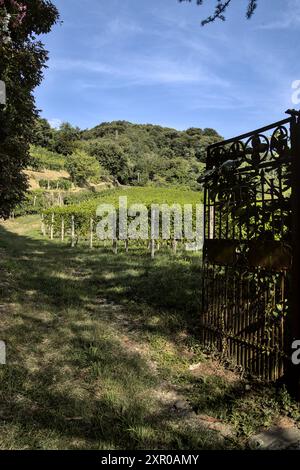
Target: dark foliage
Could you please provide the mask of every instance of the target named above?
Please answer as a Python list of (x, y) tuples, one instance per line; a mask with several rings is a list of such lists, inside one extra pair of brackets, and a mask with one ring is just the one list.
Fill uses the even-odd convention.
[[(32, 128), (37, 115), (34, 99), (32, 92), (42, 81), (42, 72), (47, 60), (47, 52), (41, 42), (36, 39), (36, 35), (48, 33), (53, 25), (58, 19), (58, 12), (55, 6), (48, 0), (23, 0), (22, 4), (26, 6), (26, 15), (21, 22), (11, 28), (9, 42), (4, 42), (0, 36), (0, 80), (5, 81), (7, 93), (7, 105), (0, 108), (0, 127), (1, 131), (0, 150), (0, 217), (6, 218), (17, 203), (21, 201), (28, 185), (22, 170), (27, 166), (29, 158), (29, 143), (32, 138)], [(13, 3), (9, 1), (5, 1), (6, 12), (12, 13)]]

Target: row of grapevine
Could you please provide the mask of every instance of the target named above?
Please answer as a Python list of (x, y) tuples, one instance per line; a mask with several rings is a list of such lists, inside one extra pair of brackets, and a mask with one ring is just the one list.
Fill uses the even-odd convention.
[[(54, 185), (50, 190), (44, 189), (39, 189), (28, 192), (25, 199), (15, 209), (12, 215), (17, 217), (34, 214), (40, 214), (42, 211), (52, 207), (59, 206), (68, 205), (76, 203), (77, 204), (83, 201), (94, 199), (97, 197), (97, 193), (90, 191), (85, 191), (73, 193), (66, 187), (66, 190), (57, 191), (53, 191)], [(43, 180), (46, 182), (44, 186), (47, 188), (47, 180)]]
[[(158, 211), (155, 216), (158, 223), (154, 232), (153, 227), (153, 206), (144, 204), (147, 209), (146, 215), (147, 219), (145, 226), (141, 229), (137, 220), (139, 213), (129, 215), (126, 212), (126, 218), (127, 230), (124, 231), (120, 211), (123, 210), (118, 208), (114, 210), (113, 219), (108, 219), (108, 210), (103, 212), (102, 215), (97, 215), (97, 210), (100, 200), (91, 200), (79, 204), (50, 208), (42, 212), (42, 232), (45, 236), (48, 235), (51, 239), (58, 238), (62, 241), (69, 239), (73, 247), (80, 242), (88, 242), (91, 248), (102, 241), (110, 239), (116, 252), (116, 246), (118, 241), (123, 241), (127, 252), (130, 243), (137, 244), (141, 244), (150, 248), (153, 257), (156, 249), (163, 243), (170, 245), (176, 251), (178, 243), (192, 242), (190, 238), (187, 240), (183, 231), (178, 230), (176, 223), (178, 219), (171, 210), (170, 214), (170, 222), (168, 226), (169, 237), (165, 237), (161, 230), (162, 226), (162, 214)], [(97, 229), (102, 222), (102, 230), (108, 221), (113, 220), (113, 230), (102, 231), (100, 239)], [(196, 224), (196, 208), (194, 205), (191, 214), (191, 228), (195, 232)], [(138, 239), (133, 239), (131, 228), (132, 223), (135, 230), (134, 232)], [(181, 222), (183, 227), (183, 221), (184, 215), (182, 211), (180, 224)]]
[(46, 189), (49, 190), (60, 190), (67, 191), (71, 189), (72, 187), (72, 182), (69, 180), (64, 178), (60, 178), (56, 180), (42, 179), (39, 180), (39, 184), (40, 188)]

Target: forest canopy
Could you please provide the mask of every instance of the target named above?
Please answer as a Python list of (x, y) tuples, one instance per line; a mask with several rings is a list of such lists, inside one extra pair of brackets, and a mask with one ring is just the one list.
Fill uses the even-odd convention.
[[(184, 131), (148, 124), (134, 124), (124, 121), (105, 122), (89, 130), (82, 130), (67, 123), (63, 123), (59, 129), (52, 129), (46, 119), (38, 119), (36, 123), (33, 144), (59, 155), (63, 155), (67, 162), (67, 167), (75, 166), (76, 159), (82, 159), (82, 155), (91, 157), (98, 162), (100, 175), (110, 175), (118, 184), (139, 185), (151, 185), (160, 186), (171, 185), (186, 186), (196, 190), (199, 186), (197, 181), (203, 169), (206, 155), (206, 147), (210, 144), (223, 139), (213, 128), (190, 128)], [(77, 168), (83, 165), (78, 163)]]

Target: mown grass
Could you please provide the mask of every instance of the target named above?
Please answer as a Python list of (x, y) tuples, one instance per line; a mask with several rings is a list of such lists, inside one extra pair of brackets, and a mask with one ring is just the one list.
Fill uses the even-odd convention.
[[(1, 301), (6, 307), (1, 323), (1, 339), (6, 340), (8, 351), (8, 365), (1, 368), (1, 448), (103, 449), (216, 447), (220, 445), (216, 436), (207, 432), (194, 436), (190, 429), (182, 430), (177, 422), (164, 421), (165, 410), (158, 407), (152, 394), (162, 377), (155, 373), (144, 358), (124, 342), (124, 331), (113, 313), (117, 303), (122, 305), (132, 325), (137, 324), (143, 337), (148, 335), (173, 341), (172, 337), (185, 327), (185, 321), (175, 314), (161, 314), (152, 308), (159, 302), (159, 295), (145, 289), (144, 282), (151, 278), (151, 286), (155, 285), (153, 277), (158, 275), (166, 262), (163, 257), (154, 267), (146, 257), (142, 262), (140, 252), (114, 256), (108, 251), (80, 249), (72, 250), (67, 247), (45, 241), (38, 235), (38, 218), (28, 217), (1, 228), (0, 246), (1, 254)], [(165, 297), (164, 305), (175, 306), (178, 293), (174, 286)], [(101, 306), (104, 298), (116, 303)], [(173, 354), (180, 361), (180, 348)], [(179, 263), (178, 272), (187, 268)], [(134, 299), (140, 295), (142, 300), (138, 303)], [(151, 355), (145, 346), (145, 355)]]
[[(1, 397), (0, 414), (0, 449), (218, 449), (244, 446), (246, 437), (260, 427), (273, 421), (284, 411), (297, 417), (297, 410), (283, 392), (277, 393), (274, 388), (254, 388), (246, 392), (243, 381), (231, 382), (225, 375), (217, 376), (213, 370), (197, 378), (189, 372), (189, 365), (196, 363), (208, 363), (197, 340), (201, 275), (199, 255), (179, 253), (175, 256), (166, 251), (161, 253), (153, 260), (139, 248), (113, 255), (109, 249), (71, 248), (58, 242), (50, 242), (40, 237), (38, 217), (32, 216), (0, 225), (0, 267), (1, 339), (7, 342), (7, 365), (0, 368)], [(216, 433), (190, 427), (169, 406), (158, 401), (157, 394), (165, 383), (181, 391), (196, 412), (218, 417), (233, 425), (238, 439), (221, 441)]]

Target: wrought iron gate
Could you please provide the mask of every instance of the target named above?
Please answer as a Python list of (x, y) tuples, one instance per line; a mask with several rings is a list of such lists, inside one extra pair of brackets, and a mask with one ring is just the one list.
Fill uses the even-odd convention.
[(207, 151), (207, 166), (204, 178), (205, 204), (205, 237), (203, 263), (203, 309), (201, 319), (202, 340), (208, 346), (216, 348), (252, 374), (267, 380), (276, 380), (284, 374), (289, 352), (286, 345), (292, 336), (288, 327), (291, 308), (290, 297), (294, 242), (292, 232), (292, 169), (296, 151), (295, 134), (300, 135), (298, 113), (294, 112), (289, 118), (254, 131), (210, 146)]

